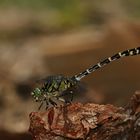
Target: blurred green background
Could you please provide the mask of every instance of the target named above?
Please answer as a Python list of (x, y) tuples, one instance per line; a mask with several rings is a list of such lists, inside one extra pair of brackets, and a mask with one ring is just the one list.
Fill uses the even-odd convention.
[[(71, 76), (80, 72), (102, 60), (120, 51), (132, 48), (138, 47), (140, 43), (140, 1), (136, 0), (105, 0), (107, 1), (99, 0), (40, 0), (0, 0), (0, 115), (0, 139), (31, 139), (30, 135), (27, 133), (29, 125), (29, 120), (28, 116), (30, 112), (37, 111), (38, 105), (30, 98), (30, 92), (32, 88), (32, 84), (37, 80), (50, 75), (62, 74)], [(119, 106), (125, 106), (134, 92), (140, 90), (140, 77), (139, 73), (140, 69), (140, 56), (124, 58), (105, 67), (83, 79), (81, 85), (79, 92), (75, 94), (74, 102), (91, 102), (103, 104), (109, 103)]]

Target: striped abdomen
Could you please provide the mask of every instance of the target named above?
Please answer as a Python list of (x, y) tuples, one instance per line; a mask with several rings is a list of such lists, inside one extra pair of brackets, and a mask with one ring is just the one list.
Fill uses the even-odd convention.
[(123, 57), (128, 56), (132, 56), (140, 54), (140, 47), (132, 49), (129, 50), (126, 50), (122, 52), (120, 52), (110, 57), (109, 57), (106, 59), (100, 62), (86, 70), (82, 72), (77, 75), (74, 76), (74, 78), (78, 81), (79, 81), (84, 77), (89, 74), (99, 69), (100, 68), (101, 68), (106, 65), (115, 60), (117, 60)]

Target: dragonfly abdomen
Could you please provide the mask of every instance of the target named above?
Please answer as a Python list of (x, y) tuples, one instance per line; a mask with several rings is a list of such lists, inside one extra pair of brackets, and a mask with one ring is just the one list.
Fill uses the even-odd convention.
[(112, 56), (107, 58), (104, 60), (100, 62), (95, 65), (94, 65), (86, 70), (82, 72), (77, 75), (74, 76), (77, 81), (79, 81), (84, 77), (89, 74), (99, 69), (113, 61), (114, 61), (126, 56), (134, 56), (140, 54), (140, 47), (132, 49), (129, 50), (126, 50), (122, 52), (120, 52)]

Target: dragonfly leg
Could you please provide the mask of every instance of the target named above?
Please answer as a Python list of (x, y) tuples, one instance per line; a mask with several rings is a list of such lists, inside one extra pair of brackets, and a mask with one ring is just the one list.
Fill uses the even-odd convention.
[(57, 106), (57, 103), (53, 101), (53, 100), (49, 98), (49, 102), (54, 106)]
[(71, 97), (70, 101), (72, 102), (73, 100), (73, 91), (70, 91)]
[(40, 110), (43, 104), (43, 100), (38, 108), (38, 110)]
[(66, 101), (62, 98), (60, 97), (56, 98), (60, 101), (65, 103)]
[(73, 100), (73, 91), (69, 91), (66, 95), (66, 97), (68, 93), (69, 94), (69, 98), (66, 98), (65, 101), (66, 104), (71, 104)]
[(46, 100), (46, 108), (45, 109), (47, 110), (49, 105), (48, 100)]

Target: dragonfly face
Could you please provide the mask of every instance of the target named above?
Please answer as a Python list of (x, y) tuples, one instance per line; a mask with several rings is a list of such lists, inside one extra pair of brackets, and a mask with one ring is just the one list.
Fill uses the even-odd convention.
[(42, 92), (40, 88), (35, 88), (31, 93), (31, 94), (35, 100), (37, 102), (42, 100)]

